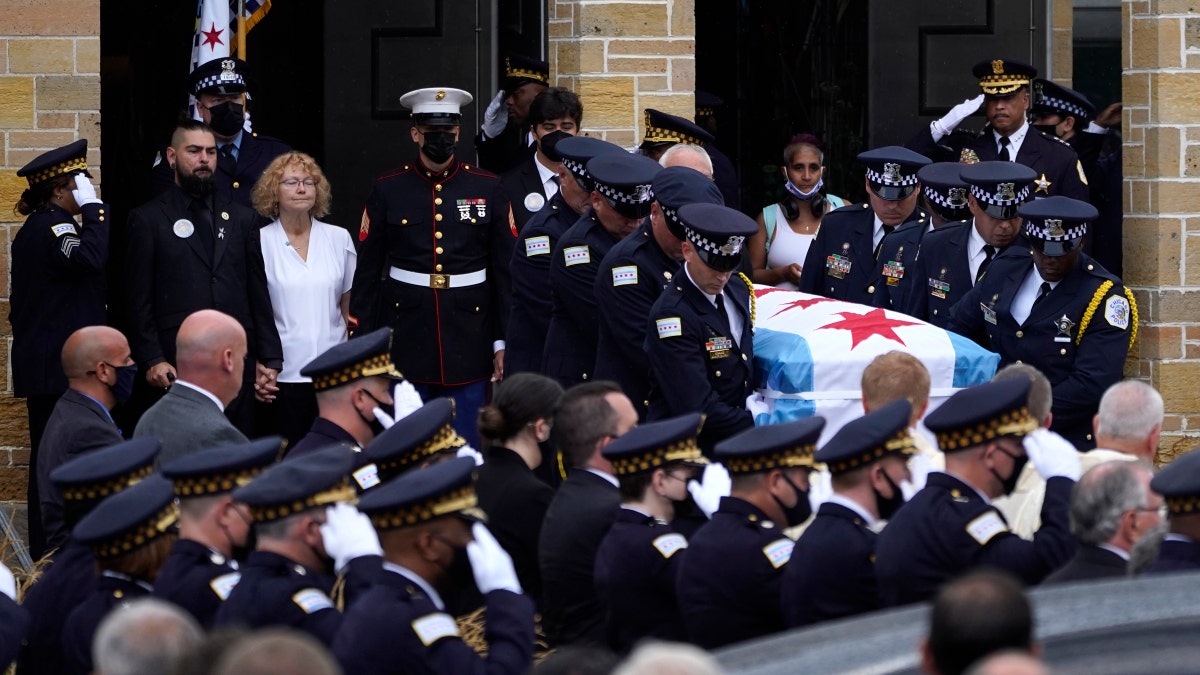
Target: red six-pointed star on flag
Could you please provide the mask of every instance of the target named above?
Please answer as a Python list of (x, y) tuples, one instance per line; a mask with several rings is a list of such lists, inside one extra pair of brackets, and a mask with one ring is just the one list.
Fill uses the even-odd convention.
[(887, 318), (885, 310), (881, 309), (873, 309), (865, 314), (858, 314), (850, 312), (839, 312), (842, 320), (823, 326), (817, 330), (832, 329), (851, 331), (852, 342), (851, 350), (872, 336), (877, 335), (885, 339), (896, 341), (902, 345), (907, 346), (905, 342), (894, 332), (893, 328), (904, 326), (918, 326), (922, 324), (914, 322)]
[(203, 44), (206, 46), (215, 47), (216, 44), (224, 44), (219, 35), (224, 32), (224, 29), (215, 29), (215, 21), (211, 26), (209, 31), (201, 31), (201, 33), (204, 37)]
[(786, 311), (797, 308), (806, 309), (811, 306), (823, 302), (829, 302), (833, 300), (822, 297), (814, 297), (816, 298), (800, 299), (786, 303), (769, 318), (773, 318)]

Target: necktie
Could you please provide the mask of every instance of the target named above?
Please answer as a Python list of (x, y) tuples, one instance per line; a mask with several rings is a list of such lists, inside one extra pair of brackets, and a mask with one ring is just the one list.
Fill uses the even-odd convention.
[(999, 140), (1000, 146), (1000, 150), (998, 154), (998, 159), (1004, 161), (1011, 161), (1011, 156), (1009, 151), (1010, 139), (1007, 137), (1001, 137)]
[(985, 256), (978, 269), (976, 274), (975, 281), (977, 283), (982, 279), (995, 254), (995, 249), (991, 244), (986, 244), (981, 248)]
[(874, 259), (878, 260), (881, 252), (882, 246), (887, 236), (893, 232), (896, 226), (892, 225), (890, 226), (885, 224), (882, 225), (883, 235), (874, 250), (873, 255)]
[(236, 159), (234, 153), (234, 145), (230, 143), (224, 145), (219, 148), (219, 152), (218, 163), (220, 168), (227, 173), (233, 175), (236, 165)]
[(1039, 289), (1039, 295), (1034, 301), (1031, 307), (1031, 314), (1041, 301), (1051, 292), (1052, 288), (1048, 282), (1043, 282)]
[(204, 200), (194, 197), (189, 207), (189, 215), (192, 221), (194, 230), (194, 236), (198, 236), (207, 251), (212, 251), (214, 246), (212, 210)]

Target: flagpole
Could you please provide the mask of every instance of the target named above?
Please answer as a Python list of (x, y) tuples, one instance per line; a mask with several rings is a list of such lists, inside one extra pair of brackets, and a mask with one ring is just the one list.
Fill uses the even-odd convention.
[(238, 5), (237, 22), (238, 44), (238, 58), (246, 61), (246, 33), (245, 6), (245, 0), (239, 0)]

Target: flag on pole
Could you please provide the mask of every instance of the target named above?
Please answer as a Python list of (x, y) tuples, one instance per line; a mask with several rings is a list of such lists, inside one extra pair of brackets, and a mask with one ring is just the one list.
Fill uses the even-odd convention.
[(235, 30), (231, 28), (231, 14), (228, 0), (199, 0), (198, 5), (192, 55), (189, 72), (193, 71), (198, 66), (209, 61), (230, 56), (230, 46), (233, 41)]
[[(271, 0), (242, 0), (242, 16), (245, 20), (245, 30), (246, 34), (271, 10)], [(239, 0), (230, 0), (230, 15), (235, 27), (237, 22)], [(239, 38), (235, 29), (231, 45), (231, 52), (236, 52)]]

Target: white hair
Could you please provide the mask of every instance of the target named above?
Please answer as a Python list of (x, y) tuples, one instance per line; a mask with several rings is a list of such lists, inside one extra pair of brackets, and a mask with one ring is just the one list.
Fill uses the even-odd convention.
[(710, 156), (704, 148), (698, 145), (683, 143), (676, 143), (665, 151), (658, 161), (663, 168), (677, 165), (688, 166), (692, 168), (697, 168), (684, 158), (674, 156), (688, 153), (695, 155), (707, 170), (701, 172), (709, 176), (713, 175), (713, 164)]
[(1097, 435), (1121, 440), (1145, 440), (1157, 428), (1161, 427), (1164, 415), (1164, 406), (1162, 396), (1151, 386), (1140, 380), (1124, 380), (1109, 387), (1101, 398), (1098, 411)]
[(92, 655), (95, 671), (99, 675), (156, 675), (173, 672), (181, 658), (204, 638), (202, 629), (193, 617), (173, 604), (153, 598), (140, 598), (114, 610), (100, 623), (92, 643)]
[(702, 649), (690, 644), (666, 642), (644, 642), (634, 650), (626, 660), (613, 671), (612, 675), (723, 675), (724, 671), (714, 657)]

